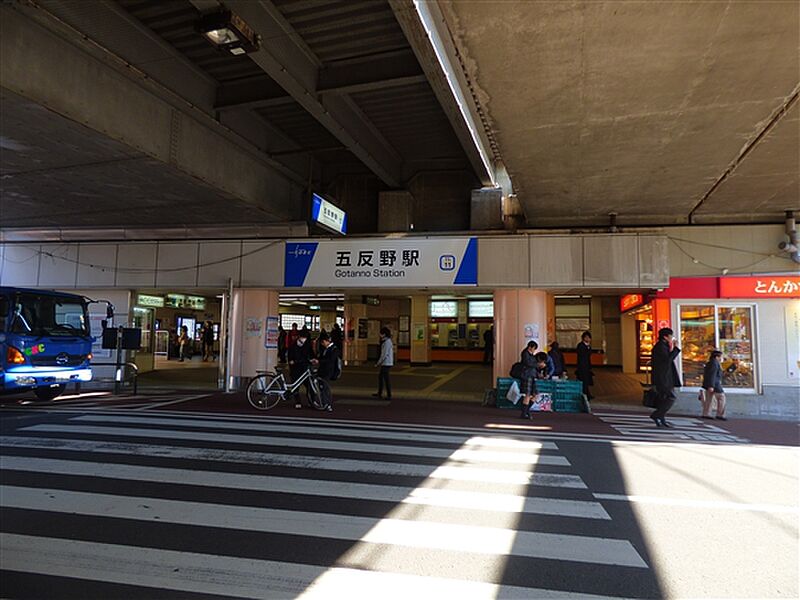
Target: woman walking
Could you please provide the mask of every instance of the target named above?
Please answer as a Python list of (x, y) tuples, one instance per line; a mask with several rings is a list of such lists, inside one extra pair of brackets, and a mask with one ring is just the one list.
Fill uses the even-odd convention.
[(721, 366), (722, 352), (717, 350), (711, 352), (709, 359), (704, 368), (703, 383), (704, 394), (702, 419), (714, 419), (711, 415), (713, 401), (716, 399), (717, 404), (716, 419), (721, 420), (728, 420), (725, 416), (726, 400), (725, 394), (722, 385), (722, 370)]
[(183, 362), (185, 358), (187, 346), (189, 341), (188, 334), (188, 327), (184, 325), (180, 329), (180, 333), (178, 337), (179, 355), (179, 362)]

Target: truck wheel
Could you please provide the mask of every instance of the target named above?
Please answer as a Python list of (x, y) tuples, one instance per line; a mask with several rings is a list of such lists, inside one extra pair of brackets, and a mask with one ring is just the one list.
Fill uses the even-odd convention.
[(37, 397), (40, 401), (51, 401), (58, 396), (63, 393), (66, 387), (66, 384), (61, 384), (45, 387), (40, 387), (35, 389), (35, 393)]

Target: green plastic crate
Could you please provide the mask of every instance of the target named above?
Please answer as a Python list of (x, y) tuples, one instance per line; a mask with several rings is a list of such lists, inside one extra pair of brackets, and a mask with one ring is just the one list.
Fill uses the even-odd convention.
[[(581, 381), (573, 380), (536, 380), (537, 392), (544, 393), (549, 393), (553, 399), (553, 412), (585, 412), (583, 393), (583, 385)], [(510, 377), (498, 377), (497, 381), (496, 408), (519, 408), (518, 404), (513, 404), (506, 399), (506, 395), (514, 379)]]
[(519, 408), (518, 404), (513, 404), (506, 399), (506, 396), (511, 385), (515, 379), (510, 377), (497, 377), (496, 396), (496, 402), (495, 406), (498, 408)]

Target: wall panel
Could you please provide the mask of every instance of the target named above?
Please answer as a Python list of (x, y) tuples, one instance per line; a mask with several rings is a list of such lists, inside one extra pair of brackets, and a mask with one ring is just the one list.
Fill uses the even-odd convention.
[(118, 251), (116, 286), (132, 286), (155, 287), (155, 272), (157, 249), (157, 243), (126, 243), (119, 244)]
[(284, 242), (275, 240), (265, 240), (256, 242), (244, 242), (242, 250), (242, 274), (241, 287), (259, 286), (264, 287), (283, 287), (284, 281)]
[(239, 286), (242, 242), (237, 241), (233, 242), (200, 242), (200, 253), (198, 286), (224, 287), (228, 286), (228, 279), (232, 278), (235, 285)]
[(583, 238), (579, 236), (566, 236), (530, 235), (530, 286), (535, 287), (578, 287), (583, 285), (583, 254), (582, 250)]
[(89, 287), (114, 287), (118, 246), (114, 244), (92, 244), (80, 243), (79, 264), (77, 268), (77, 285)]
[(39, 273), (40, 259), (40, 245), (5, 245), (6, 249), (3, 258), (2, 284), (8, 286), (37, 286)]
[(615, 234), (602, 236), (585, 236), (583, 252), (584, 262), (584, 285), (588, 287), (637, 287), (639, 283), (639, 272), (637, 236)]
[(79, 245), (52, 244), (50, 245), (42, 245), (41, 251), (38, 286), (43, 287), (73, 286), (76, 284), (77, 264), (79, 253)]
[(192, 287), (196, 285), (198, 273), (197, 265), (198, 259), (198, 243), (159, 243), (156, 279), (156, 286), (163, 287), (188, 286)]
[(518, 287), (529, 287), (529, 255), (527, 238), (522, 236), (508, 236), (493, 238), (478, 238), (478, 286), (499, 287), (509, 286)]

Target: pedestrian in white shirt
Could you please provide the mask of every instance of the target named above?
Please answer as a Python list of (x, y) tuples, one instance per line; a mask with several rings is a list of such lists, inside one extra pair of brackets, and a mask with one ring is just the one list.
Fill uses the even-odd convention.
[(386, 391), (386, 399), (391, 401), (391, 388), (389, 372), (394, 363), (393, 345), (390, 331), (386, 326), (380, 329), (380, 338), (381, 342), (380, 355), (376, 365), (380, 368), (378, 382), (378, 392), (372, 396), (380, 398), (383, 396), (384, 383)]

